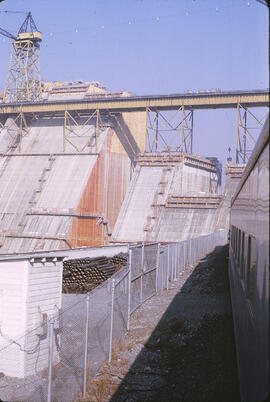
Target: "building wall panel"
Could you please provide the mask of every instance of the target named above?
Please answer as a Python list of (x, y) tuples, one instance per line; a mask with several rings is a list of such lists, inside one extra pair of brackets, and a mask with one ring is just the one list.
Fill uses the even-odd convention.
[[(62, 300), (61, 298), (62, 286), (62, 262), (53, 262), (47, 261), (46, 264), (36, 263), (29, 266), (29, 273), (27, 311), (27, 328), (33, 331), (27, 336), (27, 350), (36, 350), (36, 353), (26, 354), (25, 359), (25, 374), (26, 376), (34, 374), (36, 369), (38, 372), (48, 365), (48, 348), (49, 340), (48, 331), (46, 335), (46, 326), (43, 327), (44, 333), (43, 337), (39, 339), (38, 333), (39, 335), (41, 332), (41, 314), (45, 313), (48, 317), (54, 313), (55, 313), (55, 309), (60, 309)], [(37, 353), (38, 355), (38, 362), (37, 359)], [(44, 318), (46, 322), (46, 316)]]
[(62, 261), (51, 262), (51, 261), (31, 263), (27, 260), (0, 261), (0, 292), (1, 298), (0, 347), (0, 371), (9, 376), (18, 377), (22, 378), (26, 376), (34, 374), (48, 365), (48, 319), (51, 314), (55, 312), (55, 307), (61, 308), (62, 274)]
[(2, 349), (0, 357), (0, 371), (6, 373), (6, 369), (10, 376), (11, 375), (22, 377), (24, 374), (24, 356), (22, 352), (18, 351), (18, 347), (14, 344), (12, 346), (12, 340), (18, 340), (24, 348), (24, 338), (22, 337), (26, 330), (26, 305), (25, 303), (27, 287), (27, 263), (23, 262), (16, 262), (0, 262), (0, 288), (2, 296), (2, 318), (0, 324), (1, 331), (0, 338), (0, 349)]

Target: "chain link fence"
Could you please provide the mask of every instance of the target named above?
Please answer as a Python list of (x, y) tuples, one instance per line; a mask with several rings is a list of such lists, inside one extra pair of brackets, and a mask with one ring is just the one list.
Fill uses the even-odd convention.
[(114, 343), (118, 342), (129, 328), (131, 314), (144, 302), (158, 292), (169, 288), (169, 282), (175, 279), (186, 266), (193, 264), (200, 258), (218, 245), (227, 244), (227, 230), (222, 230), (209, 235), (180, 242), (163, 245), (156, 243), (129, 246), (129, 252), (128, 265), (120, 270), (105, 282), (86, 295), (77, 295), (67, 294), (63, 295), (63, 308), (55, 312), (43, 325), (28, 332), (18, 341), (7, 341), (4, 347), (0, 347), (0, 359), (21, 354), (21, 363), (24, 369), (22, 378), (14, 378), (0, 375), (0, 399), (7, 401), (63, 401), (67, 402), (76, 400), (81, 396), (85, 396), (89, 379), (98, 372), (104, 361), (111, 361)]

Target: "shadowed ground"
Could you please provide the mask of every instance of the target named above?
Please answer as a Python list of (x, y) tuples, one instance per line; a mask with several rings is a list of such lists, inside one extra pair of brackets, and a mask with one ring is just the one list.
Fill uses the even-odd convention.
[(137, 310), (132, 317), (131, 329), (120, 347), (115, 348), (112, 364), (105, 365), (100, 375), (90, 384), (88, 401), (101, 401), (122, 402), (143, 401), (228, 402), (240, 401), (239, 394), (233, 328), (229, 290), (227, 259), (228, 255), (228, 247), (218, 247), (193, 267), (189, 267), (177, 280), (171, 284), (171, 289), (154, 297)]

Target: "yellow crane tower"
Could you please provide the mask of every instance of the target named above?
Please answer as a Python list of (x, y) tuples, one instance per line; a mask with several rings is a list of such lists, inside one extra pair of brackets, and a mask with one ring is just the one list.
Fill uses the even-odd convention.
[(39, 55), (40, 43), (42, 40), (42, 33), (38, 30), (30, 12), (29, 12), (18, 32), (17, 37), (14, 36), (4, 29), (0, 28), (0, 34), (13, 39), (8, 76), (4, 93), (4, 102), (13, 103), (32, 102), (39, 101), (41, 97), (40, 61)]

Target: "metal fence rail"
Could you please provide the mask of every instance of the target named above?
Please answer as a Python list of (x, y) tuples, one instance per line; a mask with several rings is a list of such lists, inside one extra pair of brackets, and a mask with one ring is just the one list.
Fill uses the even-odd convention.
[[(30, 402), (63, 400), (67, 402), (76, 400), (80, 396), (86, 396), (88, 377), (97, 373), (104, 361), (111, 360), (114, 343), (119, 341), (124, 334), (129, 328), (131, 314), (143, 303), (157, 293), (169, 287), (169, 282), (173, 280), (189, 265), (193, 264), (200, 258), (218, 245), (227, 244), (227, 230), (222, 230), (209, 235), (180, 242), (163, 245), (156, 243), (130, 246), (128, 264), (105, 282), (86, 295), (63, 295), (63, 308), (55, 313), (48, 321), (48, 329), (42, 341), (46, 347), (39, 347), (32, 351), (31, 357), (34, 365), (33, 373), (28, 377), (21, 379), (6, 377), (5, 387), (1, 386), (2, 379), (0, 378), (0, 398), (6, 401), (20, 400)], [(13, 343), (0, 350), (0, 358), (12, 351), (20, 346)], [(47, 366), (42, 368), (41, 361), (46, 356)], [(44, 333), (44, 328), (36, 328), (37, 333)], [(27, 344), (27, 333), (25, 339), (19, 344)]]

